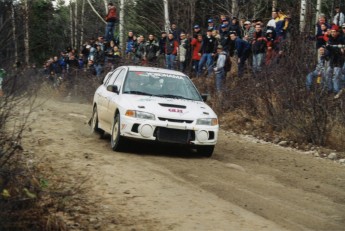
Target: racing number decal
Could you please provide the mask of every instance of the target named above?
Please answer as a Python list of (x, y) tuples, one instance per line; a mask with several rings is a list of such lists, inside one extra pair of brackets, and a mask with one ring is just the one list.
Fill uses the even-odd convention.
[(183, 110), (179, 109), (171, 108), (167, 110), (170, 112), (183, 113)]

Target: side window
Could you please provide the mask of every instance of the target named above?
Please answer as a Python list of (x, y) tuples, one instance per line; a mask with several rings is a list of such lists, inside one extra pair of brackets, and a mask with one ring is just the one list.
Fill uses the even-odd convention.
[(123, 82), (123, 80), (124, 78), (126, 73), (125, 69), (122, 69), (120, 73), (118, 75), (114, 83), (114, 85), (117, 85), (120, 90)]
[(114, 82), (116, 78), (122, 69), (117, 69), (119, 70), (114, 70), (116, 71), (112, 73), (110, 77), (107, 78), (109, 79), (105, 82), (105, 86), (112, 85), (113, 85)]

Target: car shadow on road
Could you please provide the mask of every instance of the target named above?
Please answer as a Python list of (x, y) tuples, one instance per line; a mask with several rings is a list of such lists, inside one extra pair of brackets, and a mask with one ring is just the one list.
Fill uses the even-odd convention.
[[(126, 140), (126, 144), (121, 152), (128, 154), (140, 155), (153, 156), (161, 156), (173, 158), (178, 158), (197, 159), (206, 158), (201, 155), (197, 153), (194, 149), (178, 144), (160, 143), (152, 141), (142, 141), (130, 140)], [(101, 138), (104, 139), (108, 142), (110, 142), (110, 136), (107, 135)]]

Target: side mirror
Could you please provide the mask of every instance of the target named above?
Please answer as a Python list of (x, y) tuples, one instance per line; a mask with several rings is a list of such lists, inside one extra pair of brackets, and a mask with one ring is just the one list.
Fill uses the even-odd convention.
[(118, 86), (114, 85), (108, 85), (106, 89), (108, 89), (106, 90), (114, 93), (117, 93), (118, 95), (119, 91)]
[(201, 94), (202, 99), (205, 103), (207, 100), (209, 95), (207, 94)]

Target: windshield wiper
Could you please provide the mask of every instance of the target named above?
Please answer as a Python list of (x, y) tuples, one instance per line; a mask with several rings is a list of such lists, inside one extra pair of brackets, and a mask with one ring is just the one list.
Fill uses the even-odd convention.
[(151, 96), (153, 95), (145, 92), (139, 91), (125, 91), (122, 93), (127, 94), (133, 94), (142, 95)]

